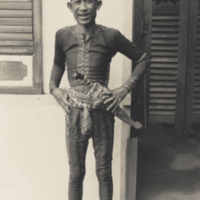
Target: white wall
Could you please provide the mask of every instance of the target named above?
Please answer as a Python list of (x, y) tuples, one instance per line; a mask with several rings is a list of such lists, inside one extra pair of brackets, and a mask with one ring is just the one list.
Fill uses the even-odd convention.
[[(44, 61), (43, 65), (44, 69), (44, 90), (47, 95), (0, 95), (0, 194), (0, 200), (66, 200), (68, 187), (68, 162), (65, 144), (65, 117), (63, 112), (52, 97), (48, 94), (48, 85), (53, 59), (55, 33), (59, 28), (70, 25), (75, 23), (72, 15), (68, 10), (66, 6), (67, 0), (43, 0), (43, 49)], [(102, 8), (98, 13), (97, 23), (110, 27), (114, 27), (124, 33), (124, 29), (123, 25), (124, 19), (124, 5), (129, 6), (130, 0), (105, 0), (103, 4)], [(98, 184), (95, 173), (95, 165), (93, 151), (90, 143), (87, 156), (87, 171), (84, 186), (84, 200), (91, 200), (98, 199)], [(120, 186), (120, 152), (121, 122), (116, 119), (114, 149), (113, 156), (114, 200), (119, 200)], [(122, 85), (122, 75), (123, 57), (118, 54), (113, 60), (111, 67), (110, 89)], [(67, 79), (65, 74), (62, 82), (61, 87), (68, 87)], [(130, 28), (132, 26), (130, 18)]]

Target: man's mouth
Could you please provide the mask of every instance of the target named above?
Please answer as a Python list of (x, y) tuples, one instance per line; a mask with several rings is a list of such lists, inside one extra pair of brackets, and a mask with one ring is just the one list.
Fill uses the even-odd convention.
[(85, 13), (83, 14), (79, 14), (80, 17), (85, 18), (89, 16), (89, 13)]

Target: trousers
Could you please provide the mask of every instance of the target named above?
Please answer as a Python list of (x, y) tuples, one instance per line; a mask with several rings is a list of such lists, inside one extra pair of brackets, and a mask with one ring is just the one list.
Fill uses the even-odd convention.
[(83, 135), (81, 131), (82, 129), (81, 125), (82, 123), (82, 109), (80, 108), (70, 107), (70, 113), (67, 117), (67, 126), (66, 135), (67, 147), (69, 162), (70, 174), (69, 179), (69, 183), (68, 200), (82, 200), (83, 192), (83, 182), (86, 170), (85, 167), (85, 161), (88, 144), (88, 140), (91, 138), (92, 139), (95, 157), (96, 163), (96, 173), (99, 183), (99, 192), (100, 200), (112, 200), (113, 192), (112, 169), (112, 155), (113, 149), (114, 127), (114, 115), (109, 112), (105, 110), (98, 109), (94, 109), (90, 111), (92, 126), (90, 130), (87, 135)]

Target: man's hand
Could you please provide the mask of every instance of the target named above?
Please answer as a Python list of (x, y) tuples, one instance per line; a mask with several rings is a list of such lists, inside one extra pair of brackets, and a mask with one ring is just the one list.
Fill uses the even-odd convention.
[(66, 90), (58, 88), (55, 88), (52, 93), (52, 94), (58, 103), (64, 111), (64, 112), (68, 114), (70, 113), (69, 108), (71, 105), (67, 100), (67, 94)]
[(110, 104), (107, 109), (107, 110), (113, 112), (111, 113), (115, 113), (115, 112), (117, 108), (121, 102), (126, 96), (128, 93), (127, 89), (123, 88), (124, 87), (121, 87), (117, 88), (113, 90), (111, 90), (112, 96), (105, 101), (104, 104), (110, 103)]

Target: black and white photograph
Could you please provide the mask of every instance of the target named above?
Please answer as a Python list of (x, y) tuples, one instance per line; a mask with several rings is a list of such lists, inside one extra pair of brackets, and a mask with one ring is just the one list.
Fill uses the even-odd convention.
[(0, 0), (0, 189), (0, 200), (188, 200), (200, 200), (200, 0)]

